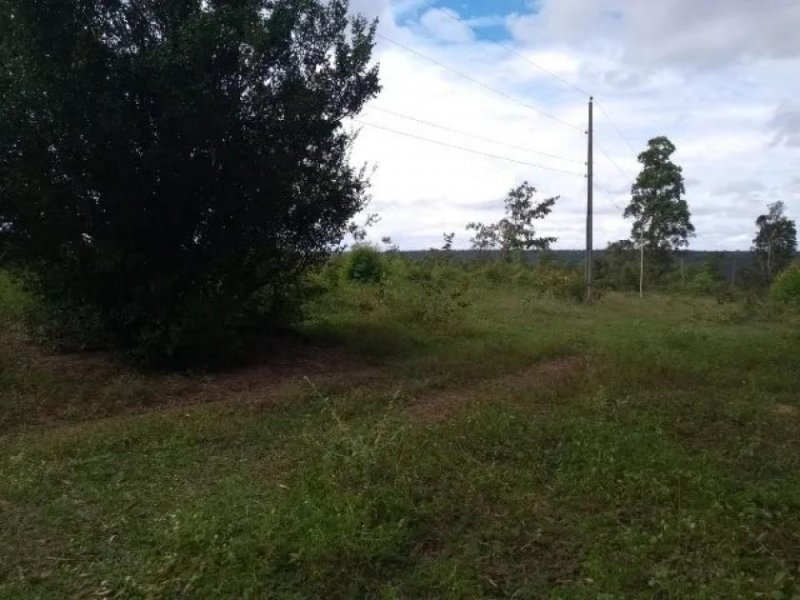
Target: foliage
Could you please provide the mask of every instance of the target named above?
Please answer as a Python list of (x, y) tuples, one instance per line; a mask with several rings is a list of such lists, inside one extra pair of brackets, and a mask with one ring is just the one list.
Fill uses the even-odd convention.
[(762, 215), (756, 220), (757, 234), (753, 241), (753, 249), (756, 254), (757, 261), (767, 283), (771, 282), (774, 276), (789, 264), (797, 252), (797, 235), (795, 223), (785, 215), (785, 206), (783, 202), (776, 202), (769, 205), (767, 214)]
[(346, 228), (347, 232), (352, 238), (355, 244), (362, 244), (366, 242), (368, 230), (380, 222), (381, 218), (377, 213), (369, 213), (363, 217), (363, 221), (359, 222), (355, 220), (349, 222)]
[(721, 274), (719, 263), (712, 258), (702, 264), (696, 265), (680, 266), (667, 272), (663, 278), (663, 288), (667, 291), (671, 291), (699, 296), (704, 295), (721, 297), (730, 287)]
[(385, 236), (381, 238), (381, 242), (385, 248), (385, 252), (390, 253), (397, 253), (400, 249), (398, 245), (394, 242), (390, 236)]
[(472, 278), (478, 277), (491, 284), (498, 285), (511, 286), (535, 297), (541, 298), (545, 297), (559, 300), (574, 301), (583, 301), (585, 293), (585, 284), (581, 268), (560, 265), (547, 259), (545, 255), (534, 263), (493, 261), (468, 265), (467, 268)]
[(447, 233), (443, 234), (443, 244), (441, 250), (448, 253), (452, 251), (455, 237), (455, 232), (450, 232), (452, 233)]
[(468, 297), (470, 282), (463, 270), (451, 265), (446, 261), (434, 259), (409, 267), (409, 280), (412, 284), (412, 288), (408, 288), (393, 297), (394, 307), (410, 321), (441, 327), (448, 327), (454, 325), (457, 319), (470, 304)]
[(384, 260), (382, 255), (378, 249), (366, 244), (359, 244), (346, 254), (344, 266), (346, 279), (353, 282), (364, 284), (376, 284), (380, 282), (384, 276), (385, 272)]
[(183, 362), (219, 357), (227, 344), (237, 339), (236, 328), (249, 321), (264, 295), (273, 299), (264, 318), (274, 320), (284, 290), (291, 290), (307, 268), (321, 260), (343, 236), (347, 222), (364, 205), (367, 182), (364, 171), (351, 168), (347, 154), (353, 137), (341, 125), (379, 91), (376, 67), (370, 66), (374, 27), (361, 18), (349, 19), (347, 0), (243, 0), (239, 2), (166, 0), (76, 2), (0, 0), (0, 196), (0, 243), (6, 259), (26, 269), (33, 289), (46, 303), (57, 320), (87, 314), (107, 338), (147, 360)]
[(631, 240), (620, 240), (609, 244), (601, 257), (596, 260), (595, 267), (595, 274), (597, 286), (605, 289), (621, 291), (633, 291), (638, 284), (639, 276), (639, 254)]
[[(544, 264), (536, 264), (532, 270), (532, 281), (533, 287), (540, 296), (548, 296), (560, 300), (576, 302), (582, 302), (585, 298), (586, 288), (582, 269)], [(594, 300), (599, 300), (603, 294), (597, 289), (593, 294)]]
[(506, 217), (493, 224), (469, 223), (466, 229), (476, 231), (471, 243), (475, 250), (488, 250), (500, 248), (507, 258), (521, 258), (525, 251), (534, 249), (547, 250), (557, 239), (550, 237), (537, 238), (533, 222), (546, 217), (559, 197), (550, 198), (534, 204), (533, 198), (537, 190), (527, 182), (511, 190), (504, 201)]
[(685, 188), (681, 167), (674, 164), (670, 159), (676, 148), (667, 137), (657, 137), (649, 141), (647, 150), (641, 153), (638, 158), (643, 167), (631, 189), (632, 196), (631, 201), (624, 213), (625, 218), (634, 218), (631, 236), (637, 246), (643, 245), (649, 250), (661, 250), (674, 251), (688, 245), (688, 238), (694, 235), (694, 227), (691, 222), (688, 204), (684, 198)]
[(776, 276), (771, 287), (771, 294), (773, 298), (781, 302), (793, 303), (800, 304), (800, 263), (795, 262)]
[(31, 298), (25, 293), (17, 278), (13, 277), (9, 272), (0, 269), (0, 327), (7, 326), (16, 326), (20, 324), (33, 307)]

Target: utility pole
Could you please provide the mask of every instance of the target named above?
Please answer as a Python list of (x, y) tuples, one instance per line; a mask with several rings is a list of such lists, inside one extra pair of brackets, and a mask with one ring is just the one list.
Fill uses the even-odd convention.
[(644, 274), (644, 239), (642, 239), (640, 243), (640, 277), (639, 292), (640, 298), (643, 298)]
[(586, 241), (586, 302), (592, 302), (593, 268), (593, 97), (590, 97), (588, 119), (588, 148), (587, 171), (587, 218)]

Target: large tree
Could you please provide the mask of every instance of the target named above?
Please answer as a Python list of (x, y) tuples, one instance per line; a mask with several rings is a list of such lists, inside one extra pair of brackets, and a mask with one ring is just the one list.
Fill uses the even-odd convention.
[(785, 206), (783, 202), (776, 202), (768, 205), (768, 213), (759, 216), (756, 221), (757, 233), (753, 241), (753, 248), (758, 263), (768, 284), (772, 281), (775, 275), (788, 265), (795, 256), (797, 251), (797, 235), (795, 222), (787, 217), (785, 213)]
[(277, 310), (300, 273), (340, 241), (350, 218), (364, 205), (367, 182), (363, 170), (352, 168), (347, 157), (353, 136), (341, 125), (379, 91), (377, 67), (370, 65), (375, 24), (348, 16), (348, 0), (0, 0), (0, 244), (58, 315), (84, 314), (114, 343), (157, 357), (190, 353), (204, 346), (213, 349), (256, 303)]
[(673, 143), (666, 137), (661, 136), (650, 140), (647, 149), (638, 156), (642, 169), (631, 189), (631, 203), (625, 208), (624, 217), (633, 219), (631, 238), (640, 250), (641, 255), (640, 280), (640, 292), (643, 285), (645, 251), (652, 252), (656, 257), (663, 258), (687, 246), (695, 231), (685, 196), (685, 185), (681, 167), (672, 162), (671, 157), (676, 149)]

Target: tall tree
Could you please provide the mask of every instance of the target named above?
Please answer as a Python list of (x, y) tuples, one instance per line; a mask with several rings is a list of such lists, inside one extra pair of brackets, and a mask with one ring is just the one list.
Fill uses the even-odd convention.
[(537, 237), (534, 222), (548, 216), (559, 197), (553, 197), (537, 202), (533, 200), (537, 190), (526, 181), (510, 191), (504, 201), (506, 217), (495, 223), (487, 225), (480, 223), (469, 223), (466, 229), (476, 231), (471, 241), (473, 248), (477, 250), (501, 249), (507, 259), (533, 249), (546, 250), (557, 240), (552, 237)]
[(756, 221), (757, 233), (753, 241), (753, 248), (759, 265), (765, 277), (767, 283), (771, 282), (776, 274), (788, 265), (797, 253), (797, 234), (795, 222), (787, 217), (785, 213), (786, 209), (784, 202), (779, 201), (768, 205), (768, 213), (759, 216)]
[(281, 305), (301, 272), (341, 241), (348, 221), (363, 206), (368, 182), (363, 170), (351, 168), (348, 157), (352, 136), (341, 124), (379, 92), (377, 67), (371, 65), (375, 23), (348, 16), (348, 0), (136, 0), (0, 0), (0, 247), (31, 276), (42, 297), (62, 315), (89, 311), (104, 334), (120, 345), (159, 358), (197, 352), (202, 341), (211, 353), (253, 306)]
[(640, 268), (640, 295), (643, 291), (644, 275), (644, 258), (646, 250), (661, 256), (666, 256), (687, 246), (695, 231), (685, 196), (685, 186), (681, 168), (670, 160), (676, 149), (673, 143), (666, 137), (661, 136), (650, 140), (647, 149), (638, 156), (638, 160), (642, 165), (642, 169), (632, 187), (630, 204), (625, 208), (624, 217), (634, 219), (631, 237), (640, 250), (641, 255)]

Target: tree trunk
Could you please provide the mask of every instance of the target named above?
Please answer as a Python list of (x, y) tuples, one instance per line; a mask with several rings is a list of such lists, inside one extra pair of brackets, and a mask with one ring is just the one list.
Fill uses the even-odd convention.
[(768, 245), (767, 266), (767, 283), (770, 284), (772, 280), (772, 239)]

